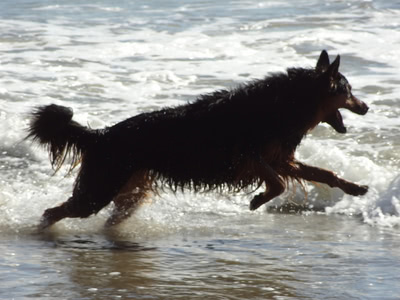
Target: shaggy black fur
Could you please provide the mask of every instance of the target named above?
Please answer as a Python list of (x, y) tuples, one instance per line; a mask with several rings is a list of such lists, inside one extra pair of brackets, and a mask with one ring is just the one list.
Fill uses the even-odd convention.
[[(110, 224), (114, 224), (123, 219), (122, 214), (145, 196), (146, 191), (167, 185), (174, 191), (187, 188), (197, 191), (202, 190), (225, 189), (236, 191), (251, 186), (266, 185), (266, 192), (255, 197), (250, 205), (253, 210), (283, 192), (287, 180), (314, 180), (338, 187), (351, 194), (358, 195), (366, 193), (367, 187), (354, 184), (337, 177), (331, 172), (301, 164), (294, 159), (294, 152), (306, 133), (321, 122), (328, 122), (339, 132), (346, 132), (338, 108), (346, 108), (358, 114), (365, 114), (369, 108), (351, 94), (351, 88), (344, 76), (339, 73), (339, 55), (331, 65), (327, 53), (323, 51), (315, 68), (289, 68), (286, 73), (275, 74), (240, 86), (232, 90), (223, 90), (201, 96), (193, 103), (141, 114), (104, 129), (92, 130), (72, 121), (72, 110), (63, 106), (51, 105), (38, 108), (34, 111), (29, 136), (48, 148), (52, 165), (58, 170), (68, 155), (72, 156), (71, 170), (81, 161), (81, 165), (72, 196), (69, 200), (58, 207), (45, 211), (41, 226), (46, 227), (65, 217), (85, 217), (97, 212), (112, 201), (116, 203), (116, 211)], [(121, 197), (123, 191), (131, 195)]]

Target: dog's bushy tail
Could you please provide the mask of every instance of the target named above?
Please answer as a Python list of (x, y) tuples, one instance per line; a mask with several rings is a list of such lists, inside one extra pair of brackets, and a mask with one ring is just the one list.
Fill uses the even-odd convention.
[(95, 135), (95, 131), (83, 126), (72, 120), (73, 112), (70, 108), (53, 104), (39, 107), (33, 111), (31, 121), (27, 138), (30, 138), (47, 148), (51, 163), (56, 172), (60, 169), (67, 157), (71, 158), (70, 172), (80, 163), (82, 155), (86, 147)]

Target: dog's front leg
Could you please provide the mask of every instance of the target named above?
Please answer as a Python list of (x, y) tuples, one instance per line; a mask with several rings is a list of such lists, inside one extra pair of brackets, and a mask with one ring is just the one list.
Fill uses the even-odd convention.
[(259, 165), (258, 165), (261, 178), (265, 182), (266, 186), (266, 191), (257, 195), (251, 200), (250, 205), (250, 210), (255, 210), (262, 205), (283, 193), (285, 189), (285, 184), (283, 180), (279, 176), (271, 167), (269, 164), (267, 164), (263, 158), (259, 158)]
[(368, 186), (364, 185), (358, 185), (352, 182), (343, 179), (339, 177), (331, 171), (319, 168), (306, 165), (296, 161), (296, 167), (291, 167), (287, 175), (291, 176), (304, 179), (308, 181), (313, 181), (322, 183), (327, 184), (331, 187), (337, 187), (341, 189), (346, 193), (354, 196), (358, 196), (366, 194), (368, 190)]

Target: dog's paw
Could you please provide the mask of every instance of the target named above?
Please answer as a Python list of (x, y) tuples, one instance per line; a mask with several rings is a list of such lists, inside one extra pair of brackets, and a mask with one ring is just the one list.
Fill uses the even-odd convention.
[(249, 206), (250, 210), (254, 211), (255, 210), (261, 206), (261, 205), (265, 203), (264, 199), (264, 195), (262, 193), (257, 195), (251, 200), (251, 201)]
[(360, 196), (365, 195), (368, 191), (369, 187), (366, 185), (354, 185), (349, 189), (348, 189), (347, 193), (354, 196)]
[(44, 231), (47, 227), (48, 228), (51, 224), (48, 219), (49, 218), (42, 217), (39, 224), (38, 223), (37, 230), (40, 232)]
[(361, 185), (363, 186), (359, 186), (360, 188), (359, 190), (360, 194), (358, 195), (365, 195), (368, 191), (369, 187), (366, 185)]

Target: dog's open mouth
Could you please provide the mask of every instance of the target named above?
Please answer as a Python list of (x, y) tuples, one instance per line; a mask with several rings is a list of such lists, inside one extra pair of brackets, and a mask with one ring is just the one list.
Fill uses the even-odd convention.
[(339, 110), (334, 111), (336, 112), (331, 113), (325, 121), (327, 123), (333, 127), (337, 132), (342, 133), (346, 133), (347, 130), (345, 126), (344, 125), (342, 116)]

